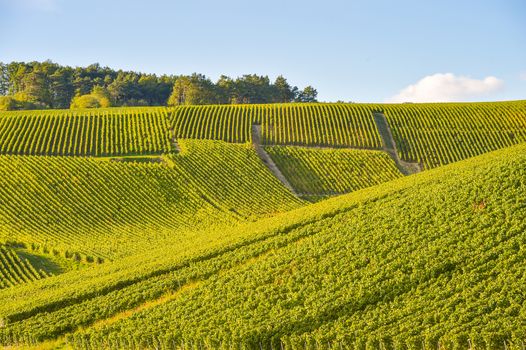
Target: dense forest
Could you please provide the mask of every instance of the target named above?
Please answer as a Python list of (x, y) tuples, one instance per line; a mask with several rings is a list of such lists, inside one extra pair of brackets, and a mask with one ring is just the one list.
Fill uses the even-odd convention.
[(295, 86), (291, 86), (283, 76), (279, 76), (272, 82), (268, 76), (261, 76), (254, 74), (248, 74), (234, 79), (223, 75), (215, 82), (202, 74), (182, 75), (164, 75), (148, 74), (131, 71), (116, 70), (96, 64), (85, 67), (74, 67), (64, 66), (48, 61), (42, 62), (24, 62), (0, 63), (0, 110), (66, 108), (91, 108), (115, 106), (153, 106), (191, 104), (238, 104), (304, 102), (316, 102), (317, 92), (311, 85), (301, 90)]

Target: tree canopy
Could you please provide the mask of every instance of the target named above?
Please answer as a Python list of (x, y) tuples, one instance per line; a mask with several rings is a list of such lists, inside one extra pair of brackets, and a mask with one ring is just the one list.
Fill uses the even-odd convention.
[(148, 74), (131, 71), (115, 70), (95, 64), (84, 67), (75, 67), (63, 66), (50, 61), (42, 62), (22, 62), (0, 63), (0, 109), (67, 108), (80, 108), (102, 106), (151, 106), (201, 104), (239, 104), (305, 102), (316, 102), (317, 92), (311, 85), (302, 90), (289, 84), (285, 77), (279, 75), (273, 83), (268, 77), (255, 74), (248, 74), (234, 79), (223, 75), (215, 82), (202, 74), (182, 75), (164, 75)]

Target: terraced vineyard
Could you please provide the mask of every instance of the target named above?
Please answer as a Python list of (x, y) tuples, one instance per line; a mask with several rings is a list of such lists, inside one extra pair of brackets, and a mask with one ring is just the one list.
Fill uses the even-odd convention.
[(0, 244), (0, 289), (17, 285), (37, 280), (49, 276), (47, 272), (36, 268), (27, 260), (21, 257), (12, 249), (6, 245)]
[(1, 156), (0, 161), (0, 180), (1, 186), (0, 217), (3, 223), (0, 233), (2, 239), (25, 243), (41, 250), (58, 250), (60, 254), (74, 257), (75, 253), (92, 260), (96, 258), (111, 258), (136, 249), (137, 244), (146, 237), (161, 238), (163, 229), (173, 230), (185, 226), (187, 222), (212, 221), (217, 210), (201, 198), (201, 193), (180, 175), (156, 164), (117, 163), (84, 158)]
[(369, 105), (330, 104), (276, 104), (270, 105), (210, 106), (181, 106), (171, 110), (170, 119), (177, 138), (212, 139), (244, 143), (251, 140), (251, 125), (257, 123), (262, 125), (264, 143), (269, 144), (313, 145), (341, 147), (378, 148), (382, 145), (377, 131)]
[(181, 106), (170, 109), (169, 115), (171, 127), (173, 128), (176, 138), (189, 139), (200, 139), (221, 140), (234, 143), (245, 143), (251, 141), (251, 126), (256, 120), (253, 106), (240, 106), (218, 105), (216, 106)]
[(526, 101), (515, 102), (475, 103), (382, 105), (384, 111), (393, 133), (401, 158), (407, 161), (423, 163), (426, 169), (432, 168), (526, 141)]
[(0, 116), (0, 154), (17, 155), (56, 155), (79, 156), (103, 156), (137, 154), (158, 154), (170, 151), (171, 147), (165, 108), (113, 108), (112, 109), (78, 110), (36, 111), (3, 112)]
[(313, 198), (346, 193), (382, 183), (398, 178), (402, 176), (394, 162), (386, 153), (378, 151), (342, 149), (307, 148), (288, 146), (268, 146), (264, 149), (269, 153), (276, 164), (298, 193), (302, 193), (306, 198)]
[(426, 348), (466, 348), (471, 345), (479, 349), (520, 348), (525, 336), (523, 327), (526, 317), (523, 289), (525, 251), (520, 247), (526, 231), (526, 210), (521, 200), (526, 194), (526, 146), (522, 145), (328, 200), (278, 216), (228, 230), (210, 230), (190, 245), (168, 244), (118, 262), (38, 281), (34, 284), (0, 290), (0, 314), (4, 324), (0, 329), (1, 344), (34, 343), (65, 336), (69, 345), (81, 349), (116, 348), (250, 348), (279, 349), (328, 348), (419, 349), (423, 343)]

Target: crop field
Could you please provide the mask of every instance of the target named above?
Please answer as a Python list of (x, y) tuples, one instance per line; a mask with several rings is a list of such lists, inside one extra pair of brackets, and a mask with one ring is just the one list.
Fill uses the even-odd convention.
[(526, 141), (526, 101), (513, 102), (446, 104), (426, 104), (386, 105), (382, 106), (393, 133), (401, 158), (410, 162), (422, 163), (426, 169), (435, 167), (471, 157)]
[(382, 141), (373, 117), (374, 111), (383, 111), (390, 127), (401, 158), (406, 161), (420, 163), (427, 169), (457, 161), (487, 152), (520, 143), (526, 140), (526, 101), (509, 102), (450, 104), (410, 104), (394, 105), (382, 104), (281, 104), (255, 105), (223, 105), (140, 108), (136, 107), (87, 110), (23, 111), (0, 113), (0, 154), (11, 155), (117, 156), (153, 154), (158, 155), (173, 152), (175, 139), (197, 139), (220, 140), (232, 143), (246, 143), (252, 141), (251, 129), (253, 124), (260, 124), (262, 128), (262, 142), (267, 145), (321, 146), (337, 148), (382, 149)]
[(394, 162), (386, 153), (378, 151), (346, 149), (331, 149), (309, 148), (290, 146), (269, 146), (265, 148), (282, 172), (289, 180), (296, 191), (308, 197), (337, 195), (350, 192), (392, 180), (402, 176)]
[(0, 245), (0, 289), (17, 285), (37, 280), (49, 276), (48, 272), (36, 268), (27, 260), (19, 256), (16, 251), (5, 245)]
[(0, 184), (2, 188), (0, 206), (0, 218), (3, 224), (0, 228), (0, 239), (19, 242), (38, 250), (50, 251), (73, 258), (94, 261), (108, 259), (139, 251), (152, 240), (172, 237), (177, 232), (223, 223), (232, 223), (289, 210), (301, 205), (302, 201), (294, 196), (259, 162), (254, 150), (246, 145), (229, 144), (219, 141), (180, 141), (184, 151), (167, 160), (172, 166), (161, 163), (114, 162), (107, 159), (71, 157), (0, 156)]
[(290, 210), (302, 205), (302, 201), (296, 197), (281, 184), (261, 162), (250, 144), (231, 144), (220, 141), (200, 140), (178, 140), (182, 152), (172, 157), (174, 168), (179, 169), (181, 174), (186, 174), (202, 192), (206, 194), (227, 211), (240, 216), (244, 219), (251, 217)]
[(369, 106), (341, 104), (302, 104), (298, 105), (284, 104), (272, 105), (204, 106), (183, 106), (174, 108), (170, 114), (171, 124), (178, 138), (212, 139), (243, 143), (251, 140), (251, 126), (255, 123), (262, 125), (264, 144), (303, 145), (367, 148), (379, 148), (381, 143)]
[[(448, 349), (522, 350), (526, 344), (525, 243), (526, 233), (526, 101), (438, 104), (355, 104), (303, 103), (256, 105), (223, 105), (0, 112), (0, 346), (90, 349), (381, 349)], [(403, 172), (405, 162), (422, 164), (422, 171)]]
[(110, 109), (84, 110), (30, 111), (3, 112), (0, 117), (0, 154), (10, 155), (108, 156), (134, 154), (160, 154), (170, 151), (170, 136), (166, 116), (166, 110), (162, 108), (116, 108)]
[(111, 265), (103, 264), (98, 270), (88, 269), (0, 291), (0, 297), (10, 302), (0, 305), (0, 314), (5, 326), (0, 329), (0, 338), (3, 344), (40, 342), (59, 338), (76, 348), (218, 348), (232, 346), (250, 348), (332, 348), (340, 346), (347, 348), (417, 348), (422, 345), (466, 348), (470, 342), (483, 349), (493, 349), (500, 344), (520, 348), (523, 337), (524, 305), (521, 300), (524, 252), (519, 243), (524, 240), (526, 211), (521, 200), (526, 194), (526, 148), (522, 145), (442, 168), (399, 179), (352, 194), (338, 197), (254, 223), (248, 223), (228, 231), (210, 230), (209, 240), (187, 249), (169, 245), (151, 250), (143, 264), (129, 264), (131, 256)]

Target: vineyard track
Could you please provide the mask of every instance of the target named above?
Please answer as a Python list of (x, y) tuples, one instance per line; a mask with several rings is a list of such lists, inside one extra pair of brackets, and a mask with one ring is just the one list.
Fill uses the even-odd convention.
[(267, 167), (283, 185), (291, 191), (294, 195), (298, 196), (295, 190), (280, 170), (276, 165), (272, 159), (261, 145), (261, 136), (262, 134), (261, 125), (255, 124), (252, 127), (252, 142), (257, 154), (261, 160)]
[(376, 124), (382, 140), (382, 149), (390, 155), (395, 162), (396, 165), (402, 174), (409, 175), (417, 173), (423, 170), (421, 164), (415, 163), (405, 162), (399, 157), (395, 142), (389, 125), (384, 114), (380, 112), (373, 112), (374, 120)]

